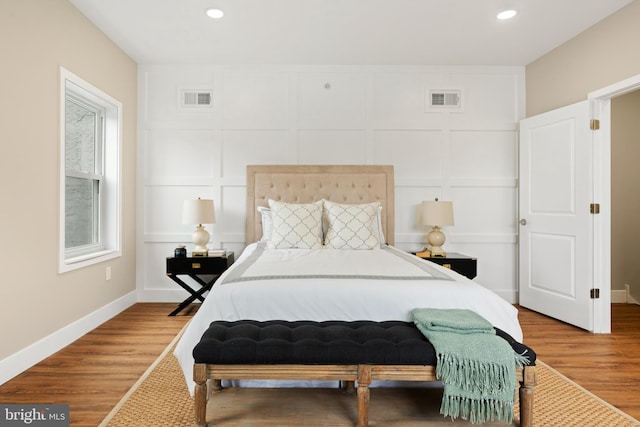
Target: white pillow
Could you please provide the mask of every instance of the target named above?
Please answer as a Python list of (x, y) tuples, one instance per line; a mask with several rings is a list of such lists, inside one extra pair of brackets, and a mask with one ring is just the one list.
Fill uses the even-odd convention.
[(261, 214), (262, 232), (262, 236), (259, 241), (269, 241), (271, 237), (273, 228), (273, 224), (271, 216), (271, 211), (268, 207), (258, 206), (257, 211)]
[(364, 250), (380, 248), (381, 244), (380, 235), (380, 203), (376, 202), (363, 204), (339, 204), (325, 200), (323, 213), (324, 219), (328, 225), (324, 243), (325, 247), (337, 249), (345, 249)]
[(381, 203), (376, 211), (376, 215), (377, 215), (375, 226), (377, 227), (377, 231), (380, 244), (381, 248), (382, 247), (386, 244), (385, 236), (384, 238), (384, 232), (382, 224), (382, 210), (383, 208)]
[(268, 199), (271, 212), (271, 219), (273, 225), (270, 238), (267, 244), (268, 248), (275, 248), (279, 249), (288, 248), (296, 248), (313, 249), (322, 248), (323, 237), (322, 232), (322, 210), (323, 200), (308, 204), (298, 204), (281, 202)]

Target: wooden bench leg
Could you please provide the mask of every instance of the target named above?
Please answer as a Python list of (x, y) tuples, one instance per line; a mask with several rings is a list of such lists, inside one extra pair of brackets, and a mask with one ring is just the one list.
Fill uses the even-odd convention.
[(194, 382), (196, 383), (194, 396), (195, 418), (195, 427), (207, 427), (206, 419), (207, 389), (206, 364), (194, 364)]
[(372, 380), (371, 367), (370, 365), (358, 365), (358, 374), (357, 378), (358, 384), (357, 392), (358, 406), (358, 420), (357, 427), (368, 427), (369, 410), (370, 392), (369, 386)]
[(533, 413), (534, 391), (534, 387), (536, 383), (535, 366), (525, 366), (522, 373), (523, 377), (520, 386), (519, 393), (520, 415), (520, 427), (533, 427)]

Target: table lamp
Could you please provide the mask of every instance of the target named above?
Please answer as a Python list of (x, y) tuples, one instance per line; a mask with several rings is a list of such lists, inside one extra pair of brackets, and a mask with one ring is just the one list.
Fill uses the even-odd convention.
[(192, 234), (192, 241), (195, 246), (192, 252), (192, 256), (206, 256), (208, 253), (208, 249), (206, 246), (210, 239), (210, 235), (203, 226), (202, 224), (215, 224), (215, 213), (213, 200), (209, 199), (203, 199), (199, 198), (195, 200), (185, 200), (183, 206), (183, 211), (182, 224), (197, 224), (196, 230)]
[(446, 240), (446, 236), (439, 227), (445, 226), (454, 225), (453, 209), (451, 201), (439, 201), (436, 197), (436, 201), (423, 201), (421, 207), (421, 223), (425, 225), (432, 226), (432, 230), (427, 234), (427, 240), (430, 246), (431, 256), (438, 257), (446, 257), (446, 252), (441, 248)]

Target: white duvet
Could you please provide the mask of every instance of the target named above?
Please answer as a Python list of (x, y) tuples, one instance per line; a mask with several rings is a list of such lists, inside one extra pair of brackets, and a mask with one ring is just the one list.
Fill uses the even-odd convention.
[(194, 386), (192, 379), (193, 365), (192, 351), (211, 322), (217, 320), (310, 320), (314, 321), (335, 320), (392, 320), (411, 321), (410, 311), (415, 308), (449, 308), (468, 309), (476, 312), (521, 343), (522, 335), (515, 307), (489, 290), (459, 274), (391, 247), (379, 250), (357, 251), (329, 249), (263, 249), (262, 245), (254, 243), (248, 246), (232, 266), (218, 280), (185, 331), (174, 352), (179, 361), (191, 393)]

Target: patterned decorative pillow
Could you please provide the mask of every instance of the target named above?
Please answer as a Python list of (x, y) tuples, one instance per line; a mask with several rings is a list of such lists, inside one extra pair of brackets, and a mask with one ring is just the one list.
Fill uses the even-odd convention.
[(322, 212), (323, 200), (308, 204), (298, 204), (275, 201), (270, 199), (268, 200), (271, 211), (272, 228), (271, 235), (266, 247), (279, 249), (290, 248), (313, 249), (322, 248), (323, 237), (322, 232)]
[(380, 248), (381, 244), (380, 239), (379, 220), (380, 202), (361, 204), (339, 204), (325, 200), (323, 213), (324, 219), (328, 225), (324, 243), (325, 247), (337, 249), (367, 250)]

